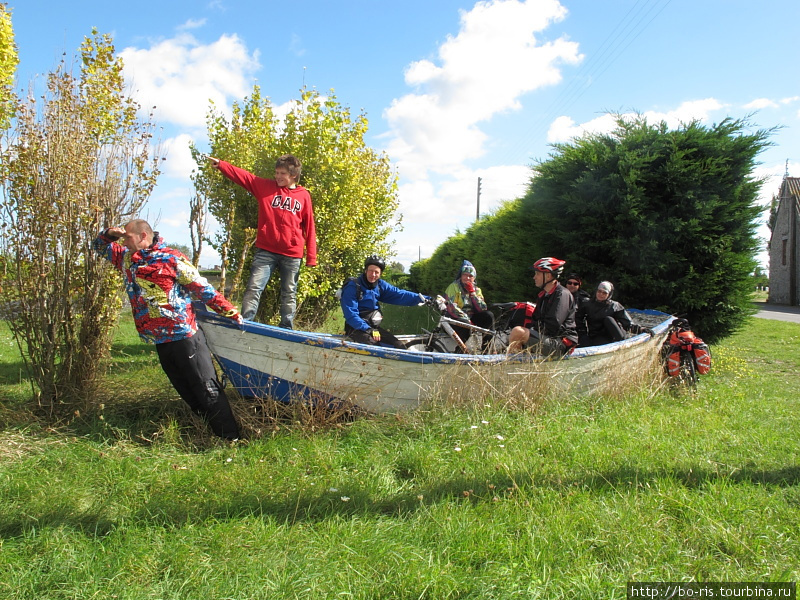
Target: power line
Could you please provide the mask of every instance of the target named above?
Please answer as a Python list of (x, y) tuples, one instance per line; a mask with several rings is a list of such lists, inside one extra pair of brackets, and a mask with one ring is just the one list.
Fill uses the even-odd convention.
[[(544, 117), (538, 121), (524, 137), (504, 154), (509, 157), (516, 156), (524, 146), (527, 140), (538, 139), (544, 135), (552, 122), (559, 113), (563, 114), (614, 64), (630, 46), (667, 7), (672, 0), (638, 0), (635, 4), (616, 25), (600, 46), (570, 79), (569, 83), (564, 87), (545, 110)], [(500, 164), (509, 161), (501, 159)]]

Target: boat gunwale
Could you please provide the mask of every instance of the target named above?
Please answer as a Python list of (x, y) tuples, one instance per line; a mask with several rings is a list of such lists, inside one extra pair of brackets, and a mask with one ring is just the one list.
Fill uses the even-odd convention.
[[(289, 342), (331, 350), (351, 352), (362, 356), (425, 364), (488, 364), (528, 363), (540, 361), (542, 357), (526, 352), (509, 355), (504, 354), (480, 355), (447, 353), (402, 349), (353, 342), (344, 337), (332, 334), (286, 329), (271, 325), (248, 321), (238, 324), (207, 309), (204, 304), (195, 302), (197, 318), (201, 325), (207, 322), (248, 333)], [(654, 334), (641, 333), (621, 341), (599, 346), (578, 347), (562, 359), (573, 360), (614, 352), (644, 343), (665, 333), (675, 316), (652, 309), (627, 309), (633, 315), (638, 314), (665, 317), (663, 321), (652, 327)]]

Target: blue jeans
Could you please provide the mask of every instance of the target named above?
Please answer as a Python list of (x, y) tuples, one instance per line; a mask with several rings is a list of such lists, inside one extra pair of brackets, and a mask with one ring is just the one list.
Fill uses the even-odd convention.
[(301, 259), (272, 253), (257, 247), (252, 261), (250, 277), (242, 301), (242, 317), (251, 321), (257, 312), (261, 295), (276, 267), (280, 273), (281, 283), (280, 306), (281, 319), (279, 326), (283, 328), (292, 329), (294, 316), (296, 309), (296, 292), (300, 269)]

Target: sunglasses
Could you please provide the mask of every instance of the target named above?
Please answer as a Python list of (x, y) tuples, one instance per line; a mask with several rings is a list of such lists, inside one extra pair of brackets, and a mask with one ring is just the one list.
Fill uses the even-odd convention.
[(567, 285), (581, 285), (581, 283), (577, 281), (569, 280), (568, 282), (567, 280)]

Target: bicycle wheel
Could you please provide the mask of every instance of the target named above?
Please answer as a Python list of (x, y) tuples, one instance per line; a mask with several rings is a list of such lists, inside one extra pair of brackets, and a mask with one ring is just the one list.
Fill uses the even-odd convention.
[(427, 351), (427, 347), (428, 337), (422, 338), (416, 338), (409, 340), (406, 344), (406, 348), (409, 350), (418, 351), (420, 352)]
[(441, 341), (437, 340), (433, 340), (429, 346), (427, 350), (431, 352), (442, 353), (450, 353), (452, 350), (447, 349)]
[(688, 351), (680, 351), (680, 370), (678, 378), (680, 379), (681, 383), (690, 387), (694, 387), (697, 381), (697, 377), (693, 355)]
[(438, 340), (429, 338), (427, 335), (426, 337), (418, 338), (413, 339), (406, 343), (406, 348), (410, 350), (421, 352), (427, 352), (446, 353), (450, 351)]

